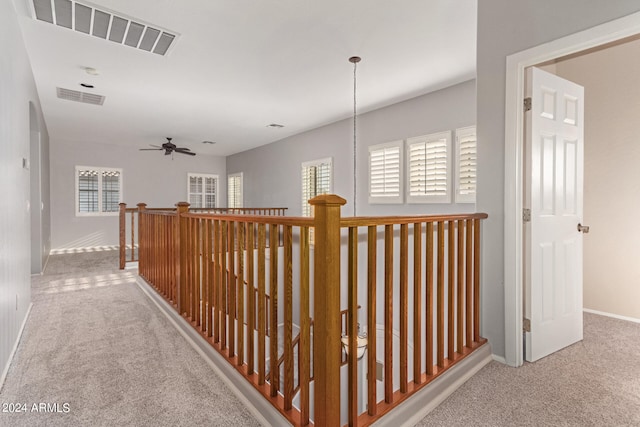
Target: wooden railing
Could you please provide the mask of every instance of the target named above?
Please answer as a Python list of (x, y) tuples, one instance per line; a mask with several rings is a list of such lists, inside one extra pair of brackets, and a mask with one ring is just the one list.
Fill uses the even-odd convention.
[[(139, 215), (140, 210), (167, 212), (175, 212), (176, 208), (149, 208), (143, 203), (138, 204), (136, 208), (127, 208), (126, 203), (119, 203), (119, 268), (124, 270), (127, 262), (138, 262), (138, 252), (139, 232), (137, 232)], [(272, 208), (190, 208), (189, 211), (194, 212), (218, 214), (251, 215), (270, 215), (285, 216), (287, 208)]]
[[(156, 211), (140, 208), (140, 273), (183, 317), (267, 399), (294, 425), (338, 426), (342, 424), (368, 426), (481, 346), (486, 340), (480, 337), (480, 228), (485, 214), (433, 216), (340, 218), (340, 207), (346, 202), (337, 196), (327, 195), (311, 199), (316, 217), (306, 218), (265, 215), (212, 214), (189, 212), (187, 203), (178, 203), (176, 211)], [(349, 348), (355, 349), (359, 324), (367, 335), (367, 351), (359, 362), (355, 351), (345, 352), (340, 337), (348, 336)], [(348, 381), (341, 384), (341, 369), (347, 370)], [(308, 239), (313, 228), (313, 243)]]

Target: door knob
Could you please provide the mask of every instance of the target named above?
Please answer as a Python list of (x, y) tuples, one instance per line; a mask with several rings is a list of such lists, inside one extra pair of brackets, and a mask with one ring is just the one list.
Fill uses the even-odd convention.
[(579, 232), (581, 232), (585, 234), (589, 233), (589, 226), (583, 226), (583, 225), (579, 223), (577, 226), (578, 233)]

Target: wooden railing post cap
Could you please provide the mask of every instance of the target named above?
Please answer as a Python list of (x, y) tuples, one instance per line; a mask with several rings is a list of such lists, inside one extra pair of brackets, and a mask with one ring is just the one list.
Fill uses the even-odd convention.
[(179, 202), (175, 204), (176, 207), (181, 208), (188, 208), (190, 205), (190, 203), (186, 202)]
[(123, 206), (126, 207), (126, 203), (122, 202), (118, 204), (120, 205), (118, 206), (123, 207)]
[(316, 206), (321, 205), (337, 205), (341, 206), (346, 204), (348, 202), (340, 196), (333, 194), (324, 194), (315, 197), (309, 200), (309, 204)]
[(139, 209), (143, 209), (146, 208), (147, 204), (142, 202), (140, 203), (137, 204), (137, 205)]

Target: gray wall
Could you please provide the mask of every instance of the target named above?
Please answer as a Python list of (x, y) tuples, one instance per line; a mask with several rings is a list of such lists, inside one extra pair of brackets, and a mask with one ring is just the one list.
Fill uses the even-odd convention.
[(0, 386), (3, 381), (10, 362), (9, 358), (13, 349), (17, 342), (21, 326), (25, 319), (31, 302), (30, 275), (31, 264), (30, 235), (31, 224), (29, 207), (30, 197), (30, 171), (23, 167), (23, 159), (30, 159), (30, 125), (29, 102), (33, 103), (35, 113), (42, 128), (46, 131), (29, 61), (12, 1), (1, 1), (0, 6), (0, 96), (0, 177), (0, 227)]
[(44, 270), (50, 251), (50, 202), (49, 179), (49, 139), (46, 127), (40, 122), (35, 104), (30, 103), (29, 113), (30, 117), (30, 197), (31, 219), (31, 274), (40, 274)]
[(224, 157), (198, 154), (194, 157), (177, 154), (172, 157), (156, 151), (139, 151), (137, 146), (121, 146), (90, 143), (82, 143), (51, 139), (51, 184), (52, 206), (51, 214), (52, 230), (52, 249), (57, 250), (118, 245), (118, 216), (86, 217), (75, 216), (75, 166), (87, 166), (121, 168), (123, 172), (123, 200), (131, 208), (142, 201), (150, 207), (173, 207), (176, 203), (187, 199), (187, 176), (188, 172), (215, 174), (219, 174), (219, 206), (226, 206), (226, 170)]
[(485, 222), (483, 231), (482, 312), (482, 333), (490, 340), (494, 354), (505, 355), (504, 304), (504, 173), (506, 56), (635, 12), (640, 10), (640, 3), (636, 0), (589, 1), (581, 0), (565, 0), (561, 2), (553, 0), (526, 1), (520, 0), (483, 0), (478, 2), (477, 77), (478, 188), (477, 210), (489, 213), (489, 220)]
[[(301, 215), (301, 162), (328, 157), (333, 157), (333, 192), (346, 199), (348, 204), (343, 208), (343, 215), (353, 215), (353, 123), (350, 118), (264, 146), (227, 157), (227, 173), (243, 172), (245, 206), (280, 206), (289, 208), (288, 215)], [(473, 204), (417, 204), (369, 205), (368, 200), (368, 147), (377, 144), (442, 131), (450, 130), (475, 124), (475, 81), (469, 81), (454, 86), (367, 113), (358, 116), (357, 187), (357, 215), (422, 214), (449, 212), (467, 212), (475, 210)]]

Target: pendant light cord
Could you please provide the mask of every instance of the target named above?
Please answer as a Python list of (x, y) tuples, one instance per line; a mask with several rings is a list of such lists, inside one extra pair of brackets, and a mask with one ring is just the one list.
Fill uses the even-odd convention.
[(357, 64), (362, 58), (355, 56), (348, 59), (354, 64), (353, 71), (353, 216), (356, 216), (357, 208), (356, 210), (357, 198), (357, 76), (356, 72), (357, 68)]

